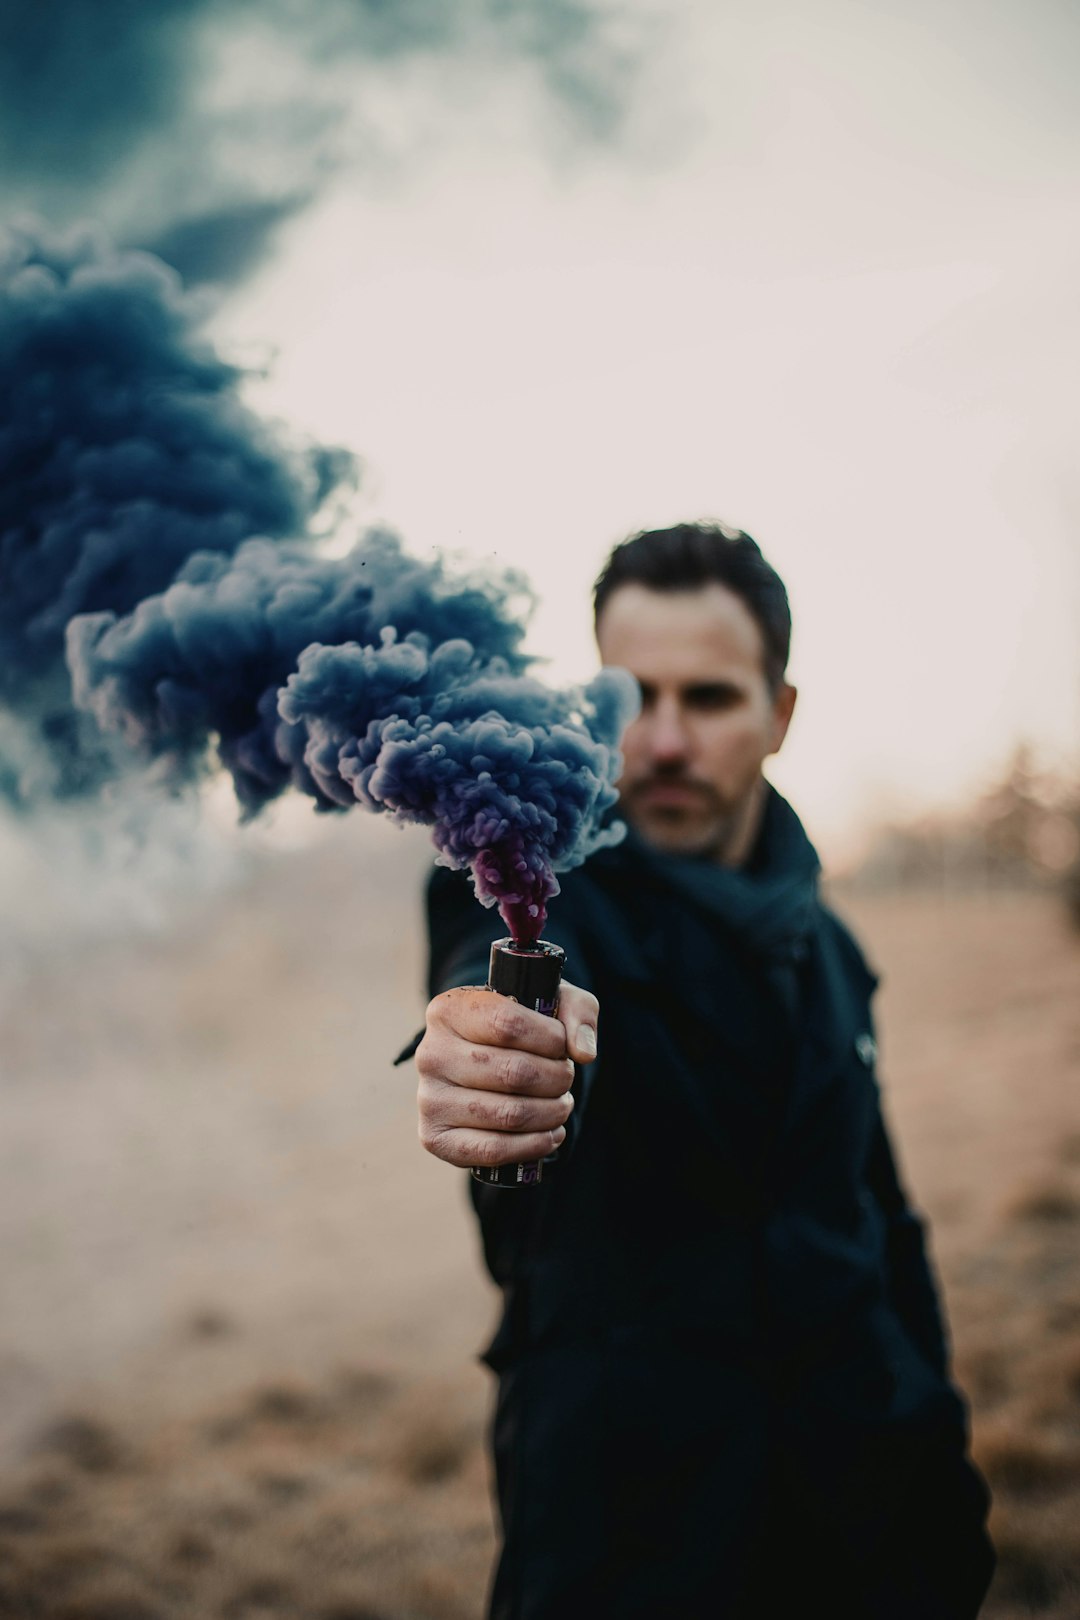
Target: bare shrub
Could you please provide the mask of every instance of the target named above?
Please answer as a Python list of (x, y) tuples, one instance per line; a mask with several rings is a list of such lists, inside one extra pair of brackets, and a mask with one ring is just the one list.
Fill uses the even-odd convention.
[(993, 1511), (990, 1528), (998, 1555), (998, 1567), (987, 1608), (987, 1615), (998, 1613), (1002, 1606), (1014, 1606), (1024, 1613), (1066, 1615), (1077, 1613), (1072, 1601), (1080, 1594), (1080, 1530), (1074, 1502), (1062, 1501), (1048, 1507), (997, 1502)]
[(408, 1481), (418, 1484), (429, 1484), (443, 1481), (459, 1471), (478, 1438), (477, 1425), (471, 1417), (462, 1412), (457, 1392), (438, 1383), (420, 1388), (398, 1404), (387, 1423), (387, 1454), (391, 1466)]
[(1059, 1438), (1022, 1425), (1017, 1418), (982, 1424), (978, 1433), (975, 1446), (976, 1459), (992, 1485), (1020, 1495), (1051, 1491), (1065, 1482), (1080, 1477), (1080, 1450)]
[(287, 1612), (294, 1615), (298, 1605), (296, 1588), (290, 1581), (276, 1574), (257, 1574), (243, 1579), (221, 1608), (222, 1620), (254, 1620), (268, 1612)]
[(319, 1392), (304, 1381), (297, 1379), (283, 1379), (265, 1385), (254, 1392), (248, 1404), (248, 1412), (255, 1421), (294, 1425), (309, 1425), (320, 1422), (326, 1415), (325, 1401)]
[(86, 1414), (70, 1414), (62, 1417), (47, 1427), (38, 1440), (36, 1449), (57, 1454), (67, 1459), (77, 1467), (89, 1473), (109, 1473), (122, 1470), (132, 1465), (134, 1458), (130, 1446), (116, 1431), (98, 1417)]

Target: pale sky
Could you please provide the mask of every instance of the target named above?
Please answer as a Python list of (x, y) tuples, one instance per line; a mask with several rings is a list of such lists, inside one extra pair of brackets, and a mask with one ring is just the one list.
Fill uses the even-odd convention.
[(367, 173), (350, 169), (284, 233), (276, 258), (217, 311), (214, 334), (237, 355), (275, 355), (252, 399), (292, 425), (356, 449), (366, 464), (358, 517), (390, 522), (418, 552), (434, 546), (525, 567), (542, 598), (530, 642), (559, 681), (591, 673), (589, 588), (610, 544), (636, 528), (707, 516), (747, 528), (788, 583), (796, 623), (791, 671), (802, 697), (789, 743), (771, 773), (834, 855), (868, 815), (951, 802), (991, 778), (1021, 736), (1074, 763), (1080, 730), (1080, 484), (1075, 469), (1075, 379), (1080, 361), (1077, 78), (1080, 17), (1062, 4), (866, 5), (672, 5), (638, 13), (650, 49), (620, 142), (587, 148), (539, 110), (525, 77), (412, 65), (387, 85), (383, 120), (401, 131), (395, 160)]

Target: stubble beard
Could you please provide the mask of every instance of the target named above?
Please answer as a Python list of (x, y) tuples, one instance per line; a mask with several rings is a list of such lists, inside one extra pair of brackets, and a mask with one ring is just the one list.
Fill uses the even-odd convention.
[[(754, 818), (764, 784), (759, 777), (736, 804), (725, 802), (710, 784), (657, 774), (623, 790), (619, 809), (644, 841), (662, 853), (680, 855), (712, 861), (722, 865), (736, 864), (735, 854), (745, 842), (748, 821)], [(692, 808), (649, 806), (646, 790), (655, 783), (680, 784), (684, 782), (696, 790), (700, 802)]]

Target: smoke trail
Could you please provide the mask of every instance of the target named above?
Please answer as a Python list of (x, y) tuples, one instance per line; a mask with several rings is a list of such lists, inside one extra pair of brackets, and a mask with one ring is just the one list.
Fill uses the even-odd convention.
[(393, 535), (375, 533), (340, 560), (253, 540), (231, 558), (195, 556), (168, 590), (143, 602), (125, 619), (106, 613), (74, 619), (67, 636), (76, 700), (110, 730), (184, 780), (209, 768), (216, 757), (230, 773), (242, 808), (251, 815), (291, 784), (326, 809), (356, 805), (431, 826), (443, 860), (472, 872), (479, 899), (498, 904), (516, 936), (535, 937), (557, 883), (554, 876), (618, 834), (602, 827), (618, 772), (617, 739), (630, 702), (622, 677), (606, 671), (585, 694), (558, 693), (523, 675), (521, 598), (525, 582), (513, 573), (455, 580), (439, 558), (425, 563), (406, 555)]
[(104, 767), (99, 745), (90, 742), (71, 709), (64, 658), (64, 629), (75, 615), (101, 609), (123, 613), (168, 584), (192, 552), (230, 554), (251, 535), (304, 535), (321, 503), (352, 474), (352, 458), (337, 450), (291, 451), (238, 397), (242, 373), (222, 360), (199, 335), (202, 307), (184, 293), (174, 272), (147, 255), (116, 253), (104, 238), (88, 228), (62, 235), (30, 227), (0, 233), (0, 594), (0, 701), (27, 723), (23, 760), (8, 751), (0, 765), (0, 790), (16, 801), (34, 797), (31, 784), (45, 750), (58, 763), (51, 785), (69, 793), (94, 784)]

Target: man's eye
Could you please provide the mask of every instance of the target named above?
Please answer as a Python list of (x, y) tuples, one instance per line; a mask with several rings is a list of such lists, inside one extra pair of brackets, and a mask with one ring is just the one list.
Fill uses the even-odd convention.
[(725, 683), (716, 684), (703, 684), (689, 688), (684, 695), (685, 702), (688, 707), (701, 712), (714, 712), (735, 706), (742, 699), (738, 687)]

